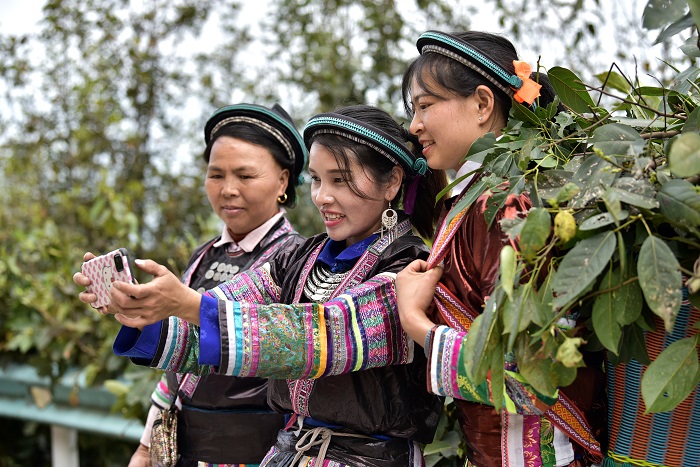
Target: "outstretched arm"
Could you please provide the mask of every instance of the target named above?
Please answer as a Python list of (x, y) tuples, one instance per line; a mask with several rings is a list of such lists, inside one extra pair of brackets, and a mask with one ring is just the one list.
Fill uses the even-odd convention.
[(143, 284), (131, 284), (124, 282), (115, 282), (112, 286), (110, 294), (111, 300), (108, 311), (115, 314), (115, 318), (124, 326), (142, 328), (173, 316), (179, 317), (191, 324), (199, 325), (200, 316), (199, 311), (201, 295), (181, 282), (176, 276), (165, 267), (151, 260), (136, 259), (134, 264), (142, 270), (154, 276), (152, 280)]
[[(202, 331), (174, 317), (162, 322), (159, 342), (151, 347), (154, 351), (149, 358), (134, 359), (138, 363), (176, 372), (206, 372), (216, 365), (218, 373), (240, 376), (256, 376), (280, 379), (314, 378), (386, 365), (409, 363), (413, 356), (413, 342), (408, 338), (399, 324), (393, 274), (380, 274), (324, 304), (279, 304), (279, 289), (265, 267), (244, 274), (228, 284), (208, 292), (201, 300)], [(219, 343), (220, 351), (218, 355), (207, 346), (213, 340)], [(131, 342), (132, 348), (137, 349), (142, 344)], [(249, 301), (234, 301), (245, 296)]]

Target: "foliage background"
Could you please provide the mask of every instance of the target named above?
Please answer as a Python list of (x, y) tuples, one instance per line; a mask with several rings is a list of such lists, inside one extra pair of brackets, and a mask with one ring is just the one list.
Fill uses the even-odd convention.
[[(694, 61), (677, 50), (689, 35), (685, 32), (652, 48), (653, 35), (641, 27), (642, 1), (604, 2), (593, 0), (488, 0), (484, 2), (424, 1), (271, 0), (265, 3), (230, 0), (131, 1), (127, 0), (49, 0), (43, 6), (39, 30), (25, 34), (0, 34), (0, 364), (25, 361), (56, 380), (69, 368), (81, 367), (89, 384), (109, 384), (121, 397), (116, 410), (127, 416), (143, 417), (156, 375), (113, 356), (110, 346), (118, 326), (79, 302), (71, 279), (86, 249), (100, 253), (123, 245), (180, 273), (192, 248), (221, 229), (202, 192), (202, 126), (216, 107), (235, 102), (282, 103), (302, 126), (309, 115), (341, 105), (364, 101), (381, 106), (401, 117), (400, 76), (408, 60), (415, 56), (414, 38), (425, 29), (457, 30), (492, 25), (491, 31), (504, 33), (518, 45), (522, 57), (534, 65), (541, 54), (544, 67), (558, 65), (571, 69), (589, 83), (615, 61), (624, 71), (645, 81), (666, 82), (672, 75), (664, 61), (683, 69)], [(0, 465), (48, 465), (45, 427), (28, 424), (1, 437)], [(432, 460), (448, 466), (462, 454), (452, 418), (445, 418)], [(292, 222), (308, 236), (323, 228), (302, 187), (301, 204), (291, 212)], [(112, 458), (101, 456), (105, 465), (124, 465), (129, 449), (110, 449)], [(81, 456), (100, 448), (93, 437), (81, 436)]]

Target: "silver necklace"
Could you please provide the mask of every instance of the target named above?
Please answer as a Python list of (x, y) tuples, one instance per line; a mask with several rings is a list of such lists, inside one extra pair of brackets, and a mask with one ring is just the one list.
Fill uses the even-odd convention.
[(347, 275), (349, 271), (342, 273), (335, 273), (318, 261), (314, 266), (306, 281), (304, 288), (304, 293), (309, 299), (315, 303), (323, 303), (329, 300), (332, 294)]

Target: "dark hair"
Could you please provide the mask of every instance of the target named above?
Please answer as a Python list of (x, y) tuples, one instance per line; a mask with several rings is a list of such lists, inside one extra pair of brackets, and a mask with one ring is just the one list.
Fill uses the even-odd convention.
[[(341, 170), (348, 171), (351, 164), (348, 154), (353, 153), (362, 168), (368, 172), (371, 178), (379, 183), (386, 183), (390, 179), (393, 168), (396, 164), (369, 146), (335, 134), (318, 132), (310, 140), (323, 146), (333, 154)], [(412, 224), (418, 233), (425, 238), (431, 238), (434, 232), (434, 228), (439, 216), (439, 211), (436, 207), (436, 196), (447, 184), (445, 172), (441, 170), (429, 170), (424, 176), (420, 176), (413, 212), (409, 216)], [(394, 138), (405, 143), (416, 157), (422, 157), (418, 139), (397, 123), (393, 117), (381, 109), (365, 105), (355, 105), (334, 110), (333, 113), (350, 117), (379, 129)], [(401, 188), (392, 202), (398, 202), (405, 193), (409, 185), (414, 179), (404, 167), (404, 177)], [(353, 180), (348, 180), (348, 186), (354, 194), (365, 199), (369, 199), (368, 195), (360, 190)]]
[(294, 180), (294, 161), (290, 160), (284, 147), (270, 133), (265, 131), (257, 125), (245, 122), (235, 122), (224, 125), (213, 134), (204, 151), (203, 155), (204, 161), (209, 162), (213, 145), (218, 138), (224, 136), (243, 140), (249, 143), (260, 146), (268, 150), (277, 164), (283, 169), (289, 170), (289, 177), (286, 190), (287, 198), (284, 203), (279, 203), (287, 207), (291, 208), (295, 206), (297, 197)]
[[(465, 97), (472, 95), (478, 86), (484, 85), (490, 88), (493, 92), (495, 100), (495, 106), (500, 116), (507, 120), (512, 104), (512, 98), (501, 89), (479, 73), (453, 59), (438, 53), (427, 52), (421, 55), (411, 63), (403, 75), (402, 90), (405, 112), (410, 116), (414, 115), (411, 103), (411, 83), (414, 78), (423, 89), (430, 93), (441, 96), (437, 89), (432, 89), (425, 81), (427, 77), (431, 78), (437, 85), (455, 95)], [(513, 61), (519, 59), (514, 46), (509, 40), (501, 36), (489, 33), (476, 31), (450, 33), (481, 53), (511, 75), (515, 73)], [(548, 79), (544, 73), (532, 73), (531, 78), (543, 86), (538, 101), (540, 106), (546, 106), (554, 100), (555, 92)]]

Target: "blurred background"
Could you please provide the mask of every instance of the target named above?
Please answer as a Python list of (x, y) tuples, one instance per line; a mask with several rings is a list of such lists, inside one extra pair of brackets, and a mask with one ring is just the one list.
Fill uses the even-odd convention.
[[(125, 466), (137, 443), (152, 388), (160, 375), (113, 356), (111, 346), (119, 325), (79, 302), (72, 275), (79, 269), (84, 251), (106, 252), (121, 246), (167, 265), (179, 275), (194, 247), (220, 231), (219, 219), (212, 213), (203, 190), (203, 125), (215, 108), (232, 103), (282, 104), (301, 127), (315, 113), (354, 103), (375, 104), (403, 119), (400, 85), (403, 69), (416, 54), (415, 40), (424, 30), (482, 30), (504, 34), (516, 44), (522, 59), (544, 71), (555, 65), (569, 68), (591, 86), (601, 86), (598, 76), (613, 69), (638, 82), (662, 85), (697, 60), (680, 53), (690, 33), (657, 43), (659, 25), (644, 12), (649, 3), (663, 9), (686, 8), (685, 2), (666, 0), (478, 0), (295, 0), (0, 0), (0, 466), (49, 466), (77, 458), (82, 466)], [(458, 434), (445, 425), (428, 461), (432, 465), (462, 465)], [(299, 205), (289, 213), (292, 223), (306, 236), (322, 231), (322, 226), (303, 186)]]

